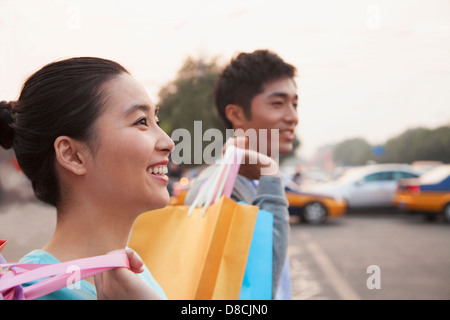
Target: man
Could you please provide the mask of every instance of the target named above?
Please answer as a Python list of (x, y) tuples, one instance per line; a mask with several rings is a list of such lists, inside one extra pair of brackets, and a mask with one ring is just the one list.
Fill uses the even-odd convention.
[[(215, 90), (215, 100), (217, 110), (227, 129), (233, 129), (236, 135), (246, 135), (249, 141), (248, 147), (262, 154), (262, 158), (266, 155), (273, 158), (288, 154), (293, 150), (294, 130), (298, 122), (297, 107), (297, 90), (294, 78), (296, 74), (296, 68), (282, 60), (278, 55), (267, 50), (257, 50), (252, 53), (239, 53), (228, 65), (219, 76)], [(246, 162), (240, 169), (231, 198), (236, 201), (241, 201), (258, 206), (262, 209), (274, 213), (273, 242), (273, 289), (272, 298), (277, 299), (283, 299), (290, 298), (290, 286), (288, 281), (288, 288), (282, 287), (277, 293), (284, 266), (288, 275), (287, 249), (289, 237), (289, 221), (288, 204), (284, 190), (284, 184), (278, 170), (278, 164), (274, 169), (273, 162), (271, 170), (262, 171), (260, 164), (256, 165), (258, 172), (252, 169), (251, 163)], [(199, 176), (194, 183), (185, 200), (186, 205), (192, 203), (200, 187), (209, 174), (207, 168)], [(256, 141), (251, 141), (254, 133)]]

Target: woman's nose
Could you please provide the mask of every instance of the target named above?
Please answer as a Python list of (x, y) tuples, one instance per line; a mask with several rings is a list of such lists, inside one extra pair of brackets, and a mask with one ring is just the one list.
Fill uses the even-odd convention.
[(160, 137), (158, 140), (157, 146), (156, 146), (158, 150), (165, 151), (169, 153), (170, 153), (173, 151), (174, 147), (175, 146), (173, 141), (167, 134), (167, 133), (160, 128), (159, 127), (160, 133)]

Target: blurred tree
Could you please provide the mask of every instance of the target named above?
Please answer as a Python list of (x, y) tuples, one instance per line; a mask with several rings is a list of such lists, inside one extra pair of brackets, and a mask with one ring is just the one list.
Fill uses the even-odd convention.
[(395, 137), (391, 138), (382, 146), (372, 146), (362, 138), (356, 138), (344, 140), (336, 145), (333, 150), (333, 161), (338, 165), (361, 165), (366, 163), (371, 160), (381, 163), (393, 162), (396, 163), (410, 163), (414, 161), (424, 161), (428, 160), (441, 161), (445, 163), (450, 163), (450, 124), (433, 129), (423, 128), (417, 128), (409, 129)]
[[(158, 116), (161, 121), (161, 127), (170, 137), (175, 129), (185, 128), (190, 134), (191, 139), (190, 144), (190, 149), (183, 150), (192, 153), (189, 155), (183, 155), (185, 159), (192, 159), (191, 163), (183, 163), (184, 167), (200, 163), (194, 163), (195, 152), (198, 153), (211, 143), (202, 139), (203, 134), (207, 129), (216, 128), (221, 131), (224, 139), (225, 139), (224, 127), (215, 109), (213, 92), (216, 79), (220, 71), (220, 67), (217, 65), (216, 58), (207, 63), (201, 59), (198, 60), (188, 57), (178, 72), (177, 78), (162, 88), (159, 93), (160, 107)], [(201, 121), (201, 132), (197, 131), (200, 135), (194, 135), (194, 121)], [(197, 159), (203, 159), (202, 155), (197, 154)], [(185, 145), (189, 141), (184, 141)]]
[(372, 146), (365, 140), (361, 138), (351, 138), (343, 141), (339, 143), (334, 147), (332, 156), (334, 162), (338, 165), (362, 165), (367, 163), (372, 157)]
[(435, 160), (450, 163), (450, 126), (443, 126), (435, 129), (419, 128), (410, 129), (399, 135), (388, 140), (385, 145), (386, 154), (383, 160), (386, 162), (404, 162), (408, 163), (419, 160)]
[(214, 86), (219, 70), (215, 59), (208, 63), (202, 60), (198, 60), (188, 57), (177, 74), (177, 78), (162, 88), (159, 93), (160, 106), (159, 115), (161, 122), (161, 127), (170, 135), (176, 128), (185, 128), (189, 130), (193, 127), (193, 121), (203, 121), (203, 130), (210, 128), (216, 128), (223, 129), (223, 126), (215, 111), (213, 94)]

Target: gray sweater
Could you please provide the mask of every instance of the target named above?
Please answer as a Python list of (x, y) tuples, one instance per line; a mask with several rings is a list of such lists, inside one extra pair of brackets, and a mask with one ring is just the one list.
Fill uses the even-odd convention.
[[(235, 201), (243, 201), (246, 203), (257, 206), (261, 209), (273, 213), (274, 218), (273, 233), (273, 263), (272, 286), (272, 297), (274, 298), (276, 294), (284, 264), (286, 260), (287, 250), (290, 230), (289, 223), (288, 203), (282, 183), (279, 177), (262, 176), (256, 189), (248, 179), (238, 174), (231, 197)], [(185, 202), (186, 206), (192, 204), (201, 186), (207, 177), (211, 176), (212, 167), (208, 167), (200, 173), (193, 183), (186, 197)]]

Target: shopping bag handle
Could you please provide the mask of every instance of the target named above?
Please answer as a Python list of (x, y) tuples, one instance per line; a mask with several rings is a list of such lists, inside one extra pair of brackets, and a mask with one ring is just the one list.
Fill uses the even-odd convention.
[(236, 180), (241, 162), (244, 154), (244, 150), (236, 147), (233, 144), (227, 147), (223, 156), (215, 165), (215, 169), (210, 177), (206, 179), (189, 209), (188, 214), (190, 216), (194, 208), (198, 206), (203, 206), (203, 216), (205, 213), (207, 208), (219, 199), (223, 195), (230, 197)]
[[(14, 287), (41, 279), (46, 279), (23, 288), (24, 298), (32, 300), (63, 288), (69, 285), (72, 279), (81, 280), (112, 269), (120, 267), (130, 268), (127, 254), (123, 249), (109, 254), (69, 261), (64, 263), (48, 264), (7, 263), (0, 265), (0, 269), (10, 270), (0, 278), (0, 294)], [(74, 277), (74, 272), (78, 272), (77, 277)]]
[(233, 189), (234, 185), (239, 169), (243, 152), (243, 150), (235, 147), (236, 146), (231, 146), (227, 148), (225, 155), (222, 160), (222, 170), (220, 170), (220, 174), (217, 173), (216, 177), (211, 189), (207, 190), (209, 193), (208, 200), (205, 206), (208, 206), (216, 201), (223, 195), (230, 197)]
[(0, 238), (0, 253), (1, 253), (7, 242), (7, 240), (1, 240)]

